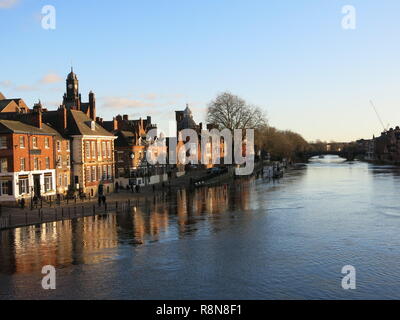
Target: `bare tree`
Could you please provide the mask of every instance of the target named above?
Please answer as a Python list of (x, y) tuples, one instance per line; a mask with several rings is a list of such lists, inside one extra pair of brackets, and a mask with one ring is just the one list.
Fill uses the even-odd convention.
[(260, 108), (247, 104), (246, 101), (235, 95), (228, 92), (225, 92), (220, 94), (209, 104), (207, 112), (207, 122), (216, 126), (220, 129), (226, 128), (231, 130), (236, 129), (257, 129), (267, 125), (266, 116)]

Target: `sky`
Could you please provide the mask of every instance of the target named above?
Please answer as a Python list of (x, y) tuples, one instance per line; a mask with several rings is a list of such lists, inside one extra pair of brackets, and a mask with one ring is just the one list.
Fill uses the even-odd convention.
[[(400, 40), (400, 1), (396, 0), (214, 0), (116, 0), (112, 1), (84, 0), (0, 0), (0, 90), (7, 98), (22, 97), (30, 107), (40, 99), (46, 108), (54, 109), (60, 105), (65, 89), (65, 79), (72, 65), (79, 79), (83, 102), (91, 89), (96, 93), (98, 115), (108, 120), (119, 114), (127, 114), (134, 118), (151, 116), (161, 129), (166, 129), (176, 110), (183, 110), (188, 102), (197, 122), (204, 122), (207, 106), (220, 92), (229, 91), (265, 110), (270, 125), (284, 130), (288, 129), (302, 134), (306, 140), (349, 141), (379, 135), (383, 129), (369, 101), (373, 100), (385, 126), (400, 126)], [(342, 22), (346, 15), (341, 11), (346, 4), (355, 7), (355, 29), (343, 29)], [(44, 29), (42, 23), (47, 15), (41, 11), (46, 4), (55, 7), (55, 29)]]

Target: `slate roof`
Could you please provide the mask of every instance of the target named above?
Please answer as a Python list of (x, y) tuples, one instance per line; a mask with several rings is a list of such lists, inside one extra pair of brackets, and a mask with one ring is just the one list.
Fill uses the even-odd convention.
[(13, 100), (9, 99), (2, 99), (4, 100), (0, 100), (0, 111), (1, 111), (7, 107), (10, 103), (14, 102)]
[(69, 110), (68, 129), (68, 134), (72, 135), (76, 135), (109, 136), (114, 137), (114, 135), (95, 122), (95, 130), (91, 130), (91, 123), (93, 120), (81, 111), (73, 110)]
[(0, 120), (0, 133), (25, 133), (29, 134), (48, 135), (58, 135), (57, 131), (46, 124), (42, 124), (42, 129), (39, 128), (34, 126), (29, 125), (19, 121), (7, 120)]

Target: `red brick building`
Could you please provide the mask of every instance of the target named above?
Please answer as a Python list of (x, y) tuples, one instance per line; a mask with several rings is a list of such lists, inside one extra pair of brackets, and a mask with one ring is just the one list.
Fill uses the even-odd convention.
[[(95, 97), (94, 93), (90, 92), (88, 103), (82, 103), (79, 91), (79, 82), (77, 76), (71, 71), (66, 80), (66, 93), (64, 96), (63, 103), (58, 110), (52, 111), (47, 111), (43, 113), (45, 121), (55, 127), (64, 140), (61, 143), (62, 147), (60, 152), (56, 151), (56, 157), (62, 160), (62, 164), (57, 175), (65, 177), (66, 172), (70, 169), (71, 175), (69, 184), (70, 188), (87, 194), (91, 196), (97, 196), (100, 191), (106, 193), (113, 192), (114, 188), (115, 167), (114, 152), (114, 141), (116, 137), (105, 129), (95, 121), (96, 117), (96, 110)], [(59, 180), (58, 183), (60, 191), (64, 186), (60, 186)], [(70, 156), (70, 161), (63, 160)], [(64, 166), (68, 163), (70, 168)]]
[(42, 118), (41, 111), (36, 111), (32, 114), (34, 121), (29, 124), (21, 121), (9, 120), (0, 120), (0, 202), (15, 203), (22, 198), (43, 197), (52, 196), (56, 194), (54, 149), (56, 131), (48, 125), (42, 123)]
[(98, 123), (116, 136), (115, 147), (115, 172), (117, 181), (121, 186), (125, 186), (131, 183), (141, 185), (148, 184), (151, 175), (156, 174), (153, 167), (148, 165), (146, 158), (147, 146), (146, 137), (149, 130), (156, 129), (156, 125), (151, 123), (151, 116), (144, 119), (129, 120), (128, 115), (119, 115), (111, 121), (104, 121), (98, 117), (97, 119)]
[(7, 112), (29, 113), (29, 109), (25, 103), (21, 98), (7, 99), (6, 99), (4, 95), (0, 92), (0, 112), (6, 113)]

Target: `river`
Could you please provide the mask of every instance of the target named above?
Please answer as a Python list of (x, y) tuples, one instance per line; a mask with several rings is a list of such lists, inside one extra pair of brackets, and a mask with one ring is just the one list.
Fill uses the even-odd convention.
[[(178, 191), (168, 203), (151, 203), (145, 208), (136, 208), (132, 213), (84, 218), (68, 221), (45, 224), (0, 232), (0, 299), (289, 299), (400, 299), (400, 199), (400, 168), (374, 165), (360, 162), (347, 162), (335, 156), (327, 156), (323, 159), (313, 159), (307, 164), (288, 171), (283, 179), (274, 182), (259, 178), (237, 181), (233, 185), (199, 189), (191, 193), (185, 190)], [(56, 266), (56, 290), (43, 290), (41, 286), (43, 265)], [(341, 283), (344, 276), (341, 272), (344, 265), (353, 265), (356, 270), (356, 290), (343, 290)]]

